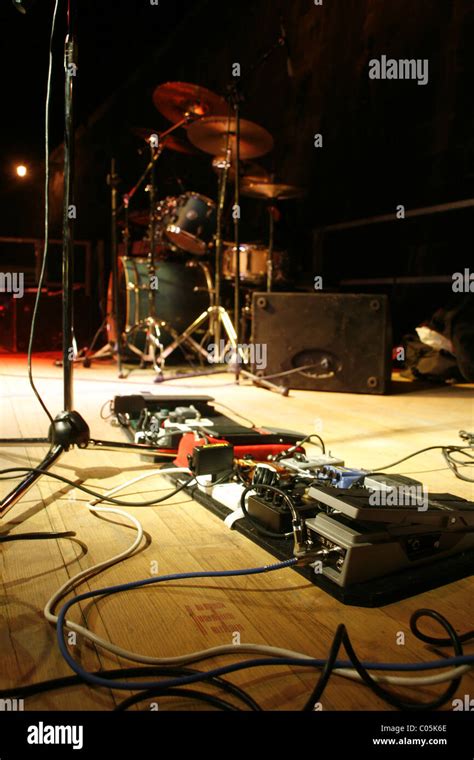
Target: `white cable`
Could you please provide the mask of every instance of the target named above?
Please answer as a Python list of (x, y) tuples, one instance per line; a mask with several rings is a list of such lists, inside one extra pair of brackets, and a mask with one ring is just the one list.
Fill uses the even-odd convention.
[[(188, 664), (223, 655), (248, 654), (259, 654), (281, 658), (292, 657), (300, 659), (310, 659), (307, 655), (299, 654), (288, 650), (261, 645), (232, 645), (216, 647), (182, 656), (170, 658), (161, 658), (151, 657), (128, 651), (98, 636), (85, 627), (66, 619), (65, 626), (75, 632), (104, 649), (126, 659), (144, 664), (172, 667), (183, 664)], [(137, 529), (137, 537), (130, 547), (117, 555), (82, 571), (71, 578), (49, 599), (44, 608), (44, 614), (49, 623), (56, 625), (58, 618), (53, 611), (56, 606), (62, 598), (82, 581), (95, 575), (109, 567), (132, 555), (138, 547), (143, 536), (143, 529), (140, 523), (131, 515), (119, 509), (107, 507), (96, 507), (97, 503), (103, 499), (113, 495), (123, 489), (152, 476), (157, 475), (178, 474), (191, 472), (186, 468), (171, 468), (149, 472), (116, 487), (101, 498), (88, 504), (88, 508), (93, 512), (100, 512), (108, 514), (117, 514), (125, 517), (133, 523)]]
[[(89, 508), (109, 497), (114, 495), (120, 491), (146, 479), (147, 479), (156, 475), (185, 474), (192, 474), (188, 468), (175, 468), (164, 468), (147, 472), (125, 483), (119, 485), (101, 497), (96, 499), (88, 504)], [(138, 503), (136, 507), (141, 507)]]
[[(384, 683), (401, 686), (426, 686), (442, 683), (464, 675), (471, 671), (474, 667), (474, 665), (463, 665), (451, 669), (445, 673), (428, 676), (417, 676), (411, 677), (376, 675), (370, 674), (374, 681), (378, 683)], [(363, 682), (357, 671), (350, 669), (335, 669), (333, 673), (352, 680)]]
[[(130, 547), (117, 555), (82, 571), (66, 581), (47, 602), (44, 609), (44, 615), (49, 622), (56, 624), (58, 617), (51, 612), (65, 595), (87, 577), (92, 576), (132, 555), (140, 544), (143, 537), (143, 527), (137, 519), (128, 513), (116, 508), (108, 507), (97, 507), (98, 502), (106, 498), (112, 496), (119, 491), (145, 479), (157, 475), (163, 475), (173, 473), (190, 473), (187, 468), (170, 468), (168, 469), (154, 470), (141, 475), (125, 483), (121, 484), (105, 494), (101, 499), (96, 499), (87, 505), (88, 509), (92, 512), (99, 512), (120, 515), (129, 520), (137, 528), (137, 537)], [(81, 633), (86, 630), (70, 621), (66, 621), (66, 625), (73, 630), (81, 629)]]
[[(287, 658), (302, 660), (313, 660), (311, 656), (298, 652), (281, 648), (255, 644), (245, 644), (214, 647), (177, 657), (160, 658), (143, 655), (126, 650), (98, 636), (85, 627), (66, 619), (64, 623), (67, 628), (74, 631), (103, 649), (126, 659), (143, 664), (167, 667), (185, 666), (220, 656), (248, 654), (271, 656), (278, 659)], [(130, 556), (136, 551), (143, 537), (143, 528), (137, 519), (124, 511), (115, 508), (95, 506), (101, 499), (97, 499), (87, 505), (90, 511), (124, 516), (132, 522), (137, 530), (137, 537), (129, 548), (110, 559), (82, 571), (67, 581), (49, 600), (44, 609), (44, 615), (49, 622), (57, 624), (58, 617), (52, 611), (63, 597), (85, 579), (92, 576)], [(432, 685), (452, 680), (471, 671), (474, 666), (464, 665), (435, 675), (406, 677), (402, 676), (371, 675), (376, 682), (402, 686), (417, 686)], [(121, 484), (105, 494), (103, 498), (113, 495), (119, 491), (145, 479), (157, 475), (189, 473), (188, 468), (170, 468), (146, 473), (126, 483)], [(335, 669), (333, 673), (351, 680), (362, 681), (360, 675), (354, 669)]]

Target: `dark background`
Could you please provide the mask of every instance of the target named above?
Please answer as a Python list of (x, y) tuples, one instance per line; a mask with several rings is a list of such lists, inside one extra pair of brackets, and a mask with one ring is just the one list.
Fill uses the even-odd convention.
[[(280, 49), (247, 81), (242, 115), (266, 127), (275, 138), (275, 150), (260, 161), (282, 180), (306, 187), (306, 199), (281, 204), (282, 218), (277, 227), (277, 247), (290, 251), (293, 289), (311, 289), (316, 274), (325, 275), (325, 289), (341, 287), (341, 281), (356, 278), (449, 275), (470, 265), (474, 237), (472, 209), (327, 234), (322, 243), (315, 231), (333, 223), (395, 212), (399, 203), (409, 209), (473, 197), (474, 173), (474, 130), (473, 73), (474, 0), (326, 0), (319, 7), (311, 0), (160, 0), (157, 7), (144, 0), (76, 0), (79, 49), (76, 114), (77, 134), (77, 238), (105, 242), (107, 255), (109, 230), (109, 189), (105, 183), (112, 155), (117, 159), (123, 193), (136, 179), (147, 162), (142, 143), (129, 131), (134, 125), (163, 129), (169, 124), (152, 106), (153, 89), (165, 81), (190, 81), (224, 94), (234, 61), (241, 63), (243, 76), (255, 60), (277, 39), (284, 15), (295, 76), (289, 79), (284, 49)], [(42, 236), (43, 223), (43, 178), (44, 102), (49, 38), (53, 1), (41, 0), (23, 17), (5, 0), (0, 5), (2, 94), (0, 177), (0, 235)], [(60, 236), (62, 177), (62, 60), (66, 3), (62, 0), (56, 37), (51, 122), (52, 173), (52, 235)], [(191, 158), (166, 151), (160, 163), (159, 197), (180, 194), (177, 176), (190, 189), (215, 197), (215, 181), (209, 154)], [(397, 338), (449, 299), (451, 286), (419, 285), (384, 289), (392, 295)], [(368, 62), (383, 54), (395, 58), (428, 58), (430, 81), (425, 87), (411, 81), (372, 81), (368, 75)], [(245, 200), (243, 204), (243, 240), (266, 240), (267, 216), (262, 202)], [(13, 167), (20, 160), (32, 167), (28, 180), (21, 182), (14, 176)], [(323, 133), (324, 148), (313, 147), (314, 133)], [(142, 194), (136, 205), (145, 207), (146, 197)], [(366, 291), (371, 287), (361, 285), (350, 289)]]

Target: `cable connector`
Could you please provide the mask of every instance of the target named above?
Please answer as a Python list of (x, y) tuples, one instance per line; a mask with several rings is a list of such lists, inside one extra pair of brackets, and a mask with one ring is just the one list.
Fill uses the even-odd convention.
[(297, 559), (297, 566), (304, 566), (311, 565), (317, 562), (321, 562), (323, 563), (328, 560), (330, 556), (336, 554), (340, 555), (342, 549), (336, 546), (329, 548), (318, 548), (308, 540), (304, 546), (300, 548), (300, 553), (296, 554), (296, 546), (295, 549), (294, 554)]
[(474, 433), (469, 432), (462, 430), (460, 432), (459, 430), (459, 435), (467, 444), (468, 445), (472, 447), (474, 446)]

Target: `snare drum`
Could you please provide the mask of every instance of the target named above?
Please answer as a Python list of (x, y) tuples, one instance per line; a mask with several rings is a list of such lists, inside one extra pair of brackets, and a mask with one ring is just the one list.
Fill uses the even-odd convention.
[(205, 253), (215, 231), (216, 227), (216, 204), (205, 196), (192, 192), (188, 192), (175, 199), (168, 199), (167, 206), (164, 216), (165, 232), (168, 239), (179, 248), (193, 254), (201, 255)]
[[(269, 253), (269, 249), (264, 245), (252, 244), (240, 244), (240, 278), (242, 282), (252, 284), (258, 285), (265, 281), (267, 274), (267, 265)], [(224, 278), (234, 281), (237, 267), (236, 259), (237, 247), (231, 244), (226, 244), (224, 249), (222, 271)]]

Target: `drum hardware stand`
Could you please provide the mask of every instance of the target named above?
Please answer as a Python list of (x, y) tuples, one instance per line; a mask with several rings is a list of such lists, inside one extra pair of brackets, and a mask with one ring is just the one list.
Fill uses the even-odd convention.
[(101, 349), (94, 351), (95, 346), (102, 332), (107, 330), (107, 326), (109, 319), (109, 313), (104, 318), (93, 339), (90, 346), (85, 351), (85, 355), (80, 360), (84, 367), (85, 368), (90, 368), (93, 361), (104, 359), (110, 359), (114, 358), (114, 351), (113, 344), (110, 342), (106, 343)]
[(117, 191), (119, 183), (119, 178), (116, 171), (116, 162), (114, 157), (111, 161), (111, 171), (108, 180), (111, 190), (111, 253), (113, 304), (113, 315), (117, 328), (117, 336), (115, 352), (117, 359), (119, 377), (123, 376), (122, 366), (121, 341), (119, 331), (119, 326), (121, 323), (120, 302), (118, 288), (118, 249), (117, 226), (117, 216), (118, 212), (117, 205)]
[(275, 214), (277, 213), (277, 209), (275, 205), (271, 204), (268, 206), (269, 222), (269, 244), (268, 249), (267, 272), (267, 292), (272, 292), (273, 286), (274, 264), (273, 258), (274, 254), (274, 243), (275, 221)]
[[(155, 255), (156, 245), (156, 221), (155, 210), (156, 188), (156, 165), (165, 147), (167, 137), (179, 128), (203, 117), (188, 112), (181, 120), (173, 125), (167, 130), (157, 135), (157, 143), (150, 139), (149, 143), (151, 155), (150, 160), (144, 172), (133, 188), (124, 197), (122, 206), (117, 210), (115, 202), (115, 212), (112, 213), (113, 237), (115, 244), (113, 259), (116, 272), (113, 276), (115, 281), (114, 290), (114, 311), (119, 317), (118, 274), (117, 219), (120, 213), (124, 211), (126, 216), (125, 239), (126, 252), (128, 256), (129, 240), (128, 211), (130, 202), (149, 175), (150, 183), (147, 189), (150, 195), (150, 219), (149, 230), (150, 250), (148, 256), (148, 265), (149, 283), (156, 277)], [(154, 290), (150, 287), (148, 292), (149, 306), (149, 316), (144, 320), (131, 326), (128, 330), (120, 334), (120, 322), (117, 318), (116, 324), (118, 349), (117, 350), (119, 375), (121, 379), (126, 377), (122, 369), (121, 356), (121, 348), (124, 340), (130, 350), (141, 358), (141, 368), (145, 367), (149, 361), (156, 372), (160, 373), (162, 365), (165, 359), (162, 345), (160, 341), (160, 323), (157, 319), (154, 295)], [(145, 328), (146, 332), (145, 341), (145, 350), (142, 351), (128, 342), (128, 338), (136, 331)], [(111, 206), (114, 210), (114, 199)]]
[[(149, 194), (150, 208), (149, 241), (150, 247), (147, 264), (149, 285), (148, 290), (148, 317), (140, 322), (135, 324), (126, 333), (126, 341), (129, 348), (135, 353), (141, 357), (141, 368), (145, 367), (147, 362), (151, 362), (155, 371), (160, 371), (160, 364), (157, 359), (157, 354), (162, 352), (160, 326), (156, 317), (154, 291), (151, 286), (152, 278), (156, 279), (155, 253), (156, 249), (156, 219), (155, 210), (156, 188), (156, 162), (164, 148), (164, 142), (161, 150), (149, 140), (151, 156), (149, 167), (150, 183), (147, 188)], [(146, 327), (145, 348), (143, 352), (128, 342), (128, 338), (137, 330)]]
[(91, 346), (86, 350), (85, 355), (80, 361), (85, 368), (89, 368), (93, 360), (97, 360), (117, 357), (119, 377), (122, 377), (122, 359), (119, 341), (118, 336), (114, 346), (114, 341), (109, 339), (105, 345), (97, 351), (92, 353), (95, 344), (102, 331), (107, 329), (109, 320), (113, 320), (116, 325), (120, 324), (120, 301), (118, 295), (118, 251), (117, 228), (117, 190), (120, 180), (116, 170), (116, 159), (112, 158), (110, 172), (107, 177), (107, 183), (111, 189), (111, 261), (112, 283), (112, 311), (107, 313), (93, 339)]
[[(209, 352), (192, 337), (207, 321), (210, 329), (206, 333), (205, 338), (209, 335), (213, 337), (216, 346), (220, 347), (222, 329), (226, 332), (227, 342), (223, 352), (218, 355), (219, 362), (223, 359), (228, 346), (237, 351), (238, 343), (237, 332), (228, 313), (221, 304), (221, 266), (223, 246), (223, 220), (228, 173), (231, 163), (230, 131), (228, 129), (225, 162), (219, 167), (218, 178), (218, 196), (215, 250), (215, 275), (213, 288), (210, 275), (206, 275), (211, 301), (209, 308), (204, 312), (169, 346), (162, 352), (161, 357), (163, 361), (183, 344), (187, 345), (200, 356), (209, 361)], [(154, 382), (163, 382), (162, 376), (158, 376)], [(193, 377), (194, 373), (189, 373), (187, 377)], [(229, 109), (229, 127), (231, 115)], [(208, 374), (220, 373), (220, 370)]]
[(73, 191), (75, 162), (74, 139), (74, 121), (73, 116), (76, 49), (76, 45), (73, 31), (75, 16), (75, 8), (72, 2), (67, 15), (67, 31), (64, 50), (65, 88), (65, 99), (64, 118), (65, 126), (64, 149), (64, 173), (62, 273), (63, 305), (62, 325), (63, 329), (63, 409), (50, 424), (48, 438), (34, 438), (0, 439), (0, 445), (9, 447), (14, 446), (49, 446), (49, 451), (34, 471), (30, 471), (0, 502), (0, 518), (4, 516), (60, 458), (65, 453), (75, 446), (86, 449), (89, 445), (105, 448), (125, 449), (134, 451), (145, 450), (151, 451), (151, 447), (146, 447), (125, 443), (109, 443), (91, 439), (88, 425), (78, 412), (73, 410), (73, 362), (71, 358), (73, 350), (73, 275), (74, 221), (69, 216), (69, 209), (74, 199)]
[[(223, 359), (229, 345), (237, 358), (235, 365), (235, 380), (238, 385), (241, 376), (252, 381), (255, 385), (278, 392), (283, 395), (288, 395), (288, 389), (283, 386), (278, 386), (240, 367), (240, 360), (247, 360), (239, 343), (240, 291), (240, 103), (244, 100), (241, 86), (242, 78), (234, 78), (227, 90), (227, 100), (229, 104), (229, 127), (227, 133), (226, 158), (219, 173), (219, 196), (217, 214), (215, 286), (210, 307), (181, 334), (161, 355), (164, 360), (183, 343), (190, 345), (198, 353), (209, 361), (209, 354), (192, 336), (208, 319), (216, 345), (220, 347), (220, 331), (222, 326), (226, 333), (228, 341), (218, 360)], [(231, 157), (231, 148), (230, 144), (232, 111), (235, 119), (235, 141), (236, 145), (235, 158), (234, 212), (234, 240), (236, 260), (234, 287), (234, 325), (228, 313), (220, 304), (221, 267), (223, 242), (222, 237), (222, 224), (228, 175)], [(285, 45), (285, 39), (283, 34), (258, 60), (250, 70), (247, 76), (252, 75), (259, 69), (276, 49)], [(162, 382), (162, 377), (158, 376), (154, 382)], [(192, 373), (186, 377), (193, 377)]]
[[(241, 104), (244, 100), (242, 85), (243, 81), (242, 77), (237, 77), (228, 88), (228, 99), (234, 110), (236, 151), (236, 162), (234, 184), (234, 208), (239, 212), (234, 214), (234, 240), (236, 260), (234, 294), (234, 313), (237, 330), (235, 336), (238, 354), (235, 366), (235, 383), (240, 384), (240, 376), (252, 381), (257, 386), (278, 392), (282, 395), (288, 396), (288, 389), (283, 386), (279, 386), (258, 376), (246, 369), (242, 369), (240, 365), (239, 356), (243, 358), (239, 342), (240, 288), (240, 132)], [(277, 41), (261, 56), (246, 75), (247, 79), (257, 71), (275, 50), (285, 44), (284, 36), (280, 36)]]

